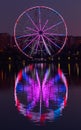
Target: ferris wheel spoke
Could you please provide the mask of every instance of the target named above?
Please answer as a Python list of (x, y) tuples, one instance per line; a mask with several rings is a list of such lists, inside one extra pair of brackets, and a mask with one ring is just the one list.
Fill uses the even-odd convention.
[(26, 14), (34, 26), (38, 31), (39, 29), (37, 26), (28, 13), (26, 13)]
[(48, 23), (48, 19), (47, 19), (42, 29), (43, 31), (44, 29)]
[(40, 54), (44, 53), (43, 50), (43, 43), (41, 43), (40, 45), (39, 43), (40, 52), (43, 52)]
[(51, 55), (51, 53), (43, 37), (44, 36), (41, 36), (43, 43), (48, 54)]
[(64, 22), (62, 21), (58, 22), (58, 23), (53, 25), (43, 31), (45, 32), (52, 29), (57, 26), (61, 24), (62, 23)]
[(45, 35), (43, 36), (55, 46), (58, 48), (60, 48), (58, 45)]
[(55, 54), (55, 52), (49, 41), (47, 42), (49, 43), (47, 43), (52, 53), (53, 51)]
[(29, 37), (27, 38), (22, 42), (25, 43), (26, 43), (31, 40), (30, 39)]
[(38, 36), (37, 36), (34, 38), (28, 43), (27, 44), (23, 49), (23, 51), (31, 44), (35, 41)]
[(40, 35), (38, 38), (36, 49), (36, 53), (38, 48), (38, 47), (40, 43)]
[(34, 51), (34, 49), (36, 45), (36, 43), (34, 43), (34, 45), (31, 50), (30, 53), (30, 57)]
[(39, 20), (39, 28), (41, 31), (41, 14), (40, 7), (38, 8)]
[(55, 33), (44, 33), (45, 35), (56, 36), (65, 36), (65, 34), (61, 34)]
[(26, 27), (26, 29), (36, 32), (38, 32), (38, 31), (30, 27)]
[[(39, 46), (37, 45), (37, 41), (36, 41), (33, 46), (30, 53), (31, 56), (34, 51), (35, 47)], [(36, 50), (35, 52), (37, 52)], [(38, 38), (39, 38), (39, 37), (38, 36)]]
[(31, 33), (33, 34), (29, 34), (18, 36), (17, 35), (16, 39), (24, 38), (30, 36), (34, 36), (38, 34), (36, 33)]

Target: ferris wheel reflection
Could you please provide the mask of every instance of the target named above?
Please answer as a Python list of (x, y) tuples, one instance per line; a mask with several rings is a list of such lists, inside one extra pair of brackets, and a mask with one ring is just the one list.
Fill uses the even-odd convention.
[(53, 121), (61, 115), (62, 115), (62, 112), (65, 107), (67, 103), (68, 93), (68, 88), (67, 81), (63, 73), (60, 69), (58, 69), (53, 65), (55, 64), (48, 64), (43, 63), (39, 64), (31, 64), (19, 72), (15, 82), (14, 96), (15, 98), (15, 104), (19, 112), (32, 121), (36, 123), (43, 123)]

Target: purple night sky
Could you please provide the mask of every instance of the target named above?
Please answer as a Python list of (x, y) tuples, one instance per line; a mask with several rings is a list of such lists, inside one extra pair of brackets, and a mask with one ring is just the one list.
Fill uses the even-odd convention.
[(2, 33), (6, 32), (11, 34), (11, 35), (13, 34), (13, 30), (15, 22), (18, 17), (22, 12), (28, 8), (39, 5), (42, 5), (50, 7), (54, 9), (60, 13), (64, 18), (66, 22), (68, 30), (68, 35), (79, 36), (81, 36), (81, 0), (25, 0), (21, 1), (17, 0), (10, 0), (4, 1), (6, 0), (1, 0), (0, 3), (0, 33)]

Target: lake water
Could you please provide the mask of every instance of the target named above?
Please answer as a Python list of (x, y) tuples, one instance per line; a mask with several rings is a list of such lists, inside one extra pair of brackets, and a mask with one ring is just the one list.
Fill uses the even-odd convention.
[[(34, 63), (26, 65), (23, 63), (18, 64), (6, 63), (8, 64), (4, 64), (0, 65), (0, 129), (5, 129), (9, 130), (14, 129), (14, 130), (21, 129), (27, 130), (39, 129), (43, 129), (68, 130), (72, 130), (70, 129), (77, 130), (81, 130), (81, 64), (76, 63), (74, 64), (69, 64), (71, 63), (66, 64), (62, 64), (58, 63), (59, 64), (49, 63), (50, 64), (42, 63)], [(58, 116), (53, 115), (56, 110), (60, 110), (58, 114)], [(65, 81), (62, 77), (62, 73), (65, 78)], [(20, 107), (21, 103), (23, 104), (20, 110)], [(68, 84), (68, 90), (66, 86), (66, 85)], [(50, 111), (50, 109), (52, 113), (53, 112), (51, 115)], [(15, 102), (18, 100), (20, 102)], [(34, 88), (34, 91), (31, 90)], [(59, 77), (58, 79), (58, 75), (60, 75)], [(67, 84), (65, 83), (67, 80)], [(65, 99), (66, 97), (66, 101), (65, 103)], [(30, 107), (27, 106), (30, 105)], [(18, 76), (18, 81), (17, 79)], [(21, 87), (24, 86), (26, 87)]]

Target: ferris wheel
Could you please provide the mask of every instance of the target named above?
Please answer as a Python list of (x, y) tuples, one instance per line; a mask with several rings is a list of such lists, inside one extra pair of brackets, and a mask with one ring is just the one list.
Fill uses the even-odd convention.
[(20, 15), (16, 21), (14, 28), (14, 36), (15, 42), (19, 50), (25, 55), (30, 58), (43, 58), (52, 57), (58, 54), (62, 50), (66, 43), (67, 37), (67, 27), (65, 21), (61, 15), (58, 12), (51, 8), (44, 6), (35, 6), (37, 7), (33, 7), (26, 10)]

